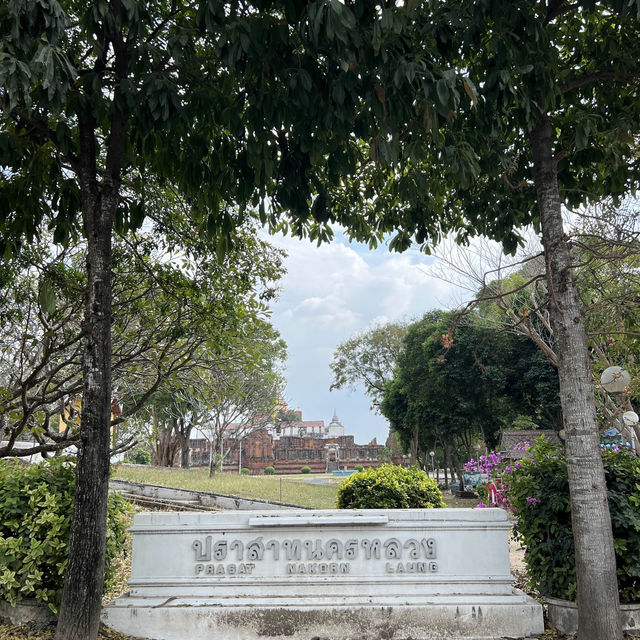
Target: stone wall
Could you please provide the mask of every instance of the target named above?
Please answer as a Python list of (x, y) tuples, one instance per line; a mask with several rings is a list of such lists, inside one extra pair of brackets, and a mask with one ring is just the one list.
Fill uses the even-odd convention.
[[(236, 472), (241, 468), (246, 468), (253, 474), (263, 474), (266, 467), (273, 466), (278, 474), (298, 474), (303, 466), (308, 466), (312, 473), (324, 473), (327, 468), (327, 454), (331, 460), (335, 460), (335, 454), (331, 449), (327, 450), (327, 445), (337, 445), (338, 455), (337, 465), (341, 469), (352, 469), (359, 464), (365, 467), (377, 467), (384, 463), (379, 454), (386, 447), (377, 443), (375, 439), (364, 445), (359, 445), (354, 442), (354, 437), (348, 435), (330, 438), (283, 436), (276, 440), (265, 430), (260, 430), (246, 437), (241, 444), (242, 451), (240, 460), (238, 443), (231, 439), (225, 440), (224, 449), (227, 453), (224, 466), (225, 471)], [(206, 465), (209, 459), (208, 442), (193, 440), (192, 445), (192, 466)]]

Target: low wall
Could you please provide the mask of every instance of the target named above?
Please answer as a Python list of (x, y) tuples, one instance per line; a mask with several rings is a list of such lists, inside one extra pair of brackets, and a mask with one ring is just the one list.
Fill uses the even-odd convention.
[[(578, 627), (578, 617), (577, 604), (573, 602), (545, 596), (544, 599), (547, 609), (549, 622), (558, 630), (566, 634), (573, 634), (577, 633)], [(636, 636), (640, 630), (640, 603), (633, 604), (624, 604), (620, 605), (620, 610), (621, 626), (624, 631), (634, 632)]]
[(146, 484), (120, 480), (110, 480), (109, 487), (113, 490), (151, 498), (174, 500), (194, 501), (204, 506), (228, 510), (261, 510), (304, 509), (304, 507), (280, 502), (226, 495)]
[(6, 622), (14, 626), (32, 625), (37, 628), (45, 628), (53, 624), (56, 619), (54, 615), (47, 606), (34, 600), (27, 599), (13, 605), (4, 600), (0, 600), (0, 624)]
[(508, 549), (509, 521), (501, 509), (420, 509), (416, 510), (346, 510), (209, 513), (147, 513), (135, 515), (130, 593), (105, 608), (102, 621), (125, 634), (168, 640), (223, 638), (227, 640), (268, 640), (286, 636), (294, 640), (366, 638), (409, 638), (415, 639), (529, 637), (543, 632), (542, 606), (512, 586)]

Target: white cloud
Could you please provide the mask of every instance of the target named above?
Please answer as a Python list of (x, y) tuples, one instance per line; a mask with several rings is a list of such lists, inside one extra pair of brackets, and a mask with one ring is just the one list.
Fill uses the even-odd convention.
[(349, 434), (356, 435), (356, 442), (368, 442), (374, 437), (383, 442), (387, 435), (386, 420), (369, 412), (369, 399), (362, 393), (329, 392), (331, 381), (330, 364), (335, 347), (355, 333), (377, 324), (419, 317), (429, 309), (447, 306), (452, 296), (451, 286), (426, 274), (426, 268), (434, 259), (415, 250), (401, 254), (389, 253), (385, 246), (371, 252), (363, 245), (346, 243), (339, 235), (333, 243), (318, 247), (310, 242), (278, 236), (268, 238), (270, 242), (285, 249), (288, 254), (285, 264), (288, 273), (282, 278), (280, 299), (273, 307), (273, 321), (290, 348), (286, 375), (288, 384), (285, 396), (292, 406), (302, 409), (305, 419), (329, 421), (335, 409)]

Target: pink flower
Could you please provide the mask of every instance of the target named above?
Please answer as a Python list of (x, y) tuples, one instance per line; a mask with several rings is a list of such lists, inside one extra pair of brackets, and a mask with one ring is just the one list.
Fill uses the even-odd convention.
[(541, 500), (534, 497), (528, 496), (526, 499), (526, 501), (533, 505), (531, 506), (536, 506), (541, 503)]

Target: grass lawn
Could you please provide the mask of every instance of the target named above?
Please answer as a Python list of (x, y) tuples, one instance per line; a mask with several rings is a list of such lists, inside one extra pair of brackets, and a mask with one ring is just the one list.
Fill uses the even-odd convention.
[[(121, 465), (114, 470), (114, 479), (215, 493), (283, 502), (291, 504), (320, 509), (331, 509), (336, 507), (336, 496), (338, 485), (345, 478), (324, 474), (289, 475), (283, 476), (250, 476), (233, 473), (218, 473), (210, 479), (207, 469), (199, 468), (187, 470), (156, 467), (133, 467)], [(443, 495), (446, 505), (452, 508), (475, 507), (478, 502), (477, 498), (469, 499), (457, 498), (448, 491), (444, 491)]]
[[(338, 483), (332, 476), (308, 475), (266, 476), (249, 476), (230, 473), (219, 473), (210, 478), (207, 469), (200, 468), (187, 470), (152, 467), (137, 467), (119, 466), (113, 473), (114, 479), (215, 493), (268, 500), (321, 509), (335, 508)], [(326, 478), (329, 484), (311, 484), (305, 481)]]

